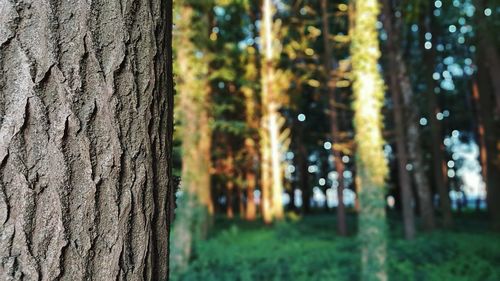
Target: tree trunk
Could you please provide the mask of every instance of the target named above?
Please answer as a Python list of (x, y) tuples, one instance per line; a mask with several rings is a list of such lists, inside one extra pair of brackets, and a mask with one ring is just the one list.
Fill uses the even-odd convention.
[(482, 168), (485, 175), (485, 179), (487, 191), (487, 203), (491, 219), (493, 230), (500, 231), (500, 205), (497, 203), (500, 202), (500, 175), (498, 172), (500, 169), (500, 152), (498, 147), (499, 137), (498, 121), (491, 118), (491, 114), (494, 110), (494, 105), (493, 101), (495, 97), (492, 88), (492, 82), (489, 78), (487, 73), (486, 64), (480, 62), (490, 59), (487, 54), (480, 52), (479, 55), (480, 63), (478, 63), (478, 77), (480, 89), (479, 90), (479, 103), (481, 120), (480, 128), (483, 128), (484, 145), (485, 151), (482, 151), (482, 157), (484, 157), (485, 164)]
[(379, 11), (379, 2), (375, 0), (355, 0), (355, 9), (357, 14), (352, 38), (351, 52), (353, 77), (354, 109), (355, 140), (357, 147), (356, 169), (359, 192), (359, 197), (361, 208), (359, 216), (359, 236), (362, 252), (362, 259), (361, 280), (387, 280), (386, 264), (387, 254), (386, 246), (387, 242), (387, 232), (385, 208), (385, 180), (388, 171), (383, 149), (384, 141), (382, 135), (382, 116), (381, 112), (384, 96), (383, 81), (377, 68), (378, 61), (380, 54), (376, 24)]
[[(483, 12), (479, 12), (475, 14), (477, 15), (476, 24), (479, 26), (478, 31), (478, 39), (479, 47), (487, 58), (481, 62), (486, 66), (487, 71), (490, 81), (490, 86), (493, 96), (494, 104), (495, 104), (493, 112), (496, 118), (500, 118), (500, 79), (498, 79), (498, 75), (500, 72), (500, 58), (496, 48), (495, 41), (487, 34), (488, 30), (488, 20)], [(484, 11), (487, 6), (488, 2), (487, 0), (476, 0), (475, 3), (478, 11)], [(494, 5), (492, 2), (490, 5)]]
[[(325, 55), (324, 59), (325, 65), (324, 65), (327, 76), (327, 81), (328, 97), (330, 121), (331, 135), (334, 143), (339, 143), (341, 139), (340, 136), (338, 114), (335, 106), (336, 102), (336, 77), (333, 69), (334, 60), (331, 48), (329, 25), (329, 21), (327, 0), (321, 0), (322, 16), (322, 23)], [(347, 235), (346, 219), (345, 214), (345, 208), (343, 200), (344, 182), (344, 176), (343, 176), (345, 168), (341, 158), (342, 158), (341, 152), (336, 145), (332, 145), (332, 151), (334, 158), (335, 168), (338, 175), (338, 181), (337, 194), (338, 198), (337, 217), (337, 231), (339, 235), (343, 236)]]
[[(389, 73), (390, 77), (390, 88), (393, 99), (397, 142), (399, 178), (402, 192), (403, 214), (405, 225), (405, 234), (407, 239), (412, 239), (415, 234), (415, 227), (413, 205), (413, 196), (411, 186), (410, 174), (407, 170), (406, 165), (411, 163), (413, 167), (413, 174), (416, 185), (419, 198), (420, 208), (424, 230), (431, 230), (435, 226), (431, 193), (427, 177), (425, 173), (422, 156), (422, 151), (420, 139), (420, 131), (418, 125), (417, 109), (412, 105), (414, 100), (414, 94), (407, 71), (406, 66), (399, 43), (400, 34), (399, 30), (400, 22), (392, 23), (393, 14), (389, 0), (384, 0), (384, 28), (388, 34), (387, 53), (390, 69)], [(406, 119), (404, 112), (408, 112)], [(407, 138), (405, 135), (405, 127), (406, 128)]]
[(246, 212), (245, 217), (247, 221), (252, 221), (256, 219), (256, 207), (255, 203), (254, 194), (256, 182), (256, 177), (252, 170), (251, 172), (247, 172), (246, 180), (247, 184), (247, 188), (246, 193), (247, 191)]
[(226, 185), (226, 196), (227, 200), (226, 205), (226, 215), (228, 219), (233, 219), (234, 217), (234, 212), (233, 208), (234, 202), (233, 198), (234, 188), (234, 184), (232, 180), (233, 179), (229, 179)]
[[(429, 121), (431, 129), (431, 143), (433, 159), (432, 165), (434, 174), (435, 185), (439, 195), (440, 209), (443, 219), (442, 223), (445, 228), (450, 228), (453, 224), (453, 219), (451, 210), (451, 206), (448, 187), (446, 181), (446, 176), (443, 169), (444, 157), (444, 151), (441, 125), (436, 116), (440, 111), (436, 94), (434, 92), (434, 87), (435, 83), (431, 76), (434, 71), (435, 61), (435, 49), (431, 47), (431, 50), (423, 50), (424, 56), (424, 63), (428, 68), (426, 80), (427, 86), (427, 96), (429, 111), (430, 112)], [(432, 28), (431, 27), (432, 15), (428, 15), (424, 18), (424, 22), (421, 34), (422, 39), (425, 32), (431, 32)], [(435, 32), (433, 35), (433, 40), (438, 36)], [(434, 47), (435, 41), (431, 43)]]
[(274, 40), (273, 31), (273, 5), (271, 0), (264, 0), (262, 10), (262, 19), (261, 36), (264, 53), (262, 72), (262, 104), (263, 110), (262, 121), (263, 127), (261, 148), (263, 151), (263, 184), (267, 185), (263, 187), (263, 210), (270, 209), (270, 214), (264, 213), (264, 221), (269, 222), (273, 219), (283, 219), (284, 215), (282, 200), (283, 185), (282, 181), (283, 175), (282, 171), (280, 147), (279, 140), (280, 132), (279, 119), (280, 115), (279, 111), (279, 107), (278, 93), (275, 86), (276, 71), (274, 67), (274, 51), (273, 44)]
[[(172, 238), (177, 242), (173, 245), (171, 257), (173, 272), (180, 272), (187, 268), (194, 241), (204, 238), (209, 230), (214, 209), (211, 194), (211, 141), (212, 135), (208, 110), (208, 104), (210, 103), (209, 66), (208, 56), (197, 57), (198, 52), (206, 52), (207, 47), (199, 44), (198, 42), (208, 37), (208, 18), (205, 14), (201, 19), (199, 14), (203, 12), (202, 7), (191, 6), (187, 1), (176, 1), (176, 14), (183, 17), (177, 16), (176, 29), (174, 35), (174, 47), (176, 58), (176, 78), (178, 94), (176, 100), (179, 124), (178, 129), (179, 137), (182, 143), (182, 173), (180, 187), (183, 197), (179, 200)], [(202, 29), (193, 28), (193, 22), (200, 21), (206, 23)]]
[(0, 23), (0, 196), (0, 280), (167, 280), (171, 184), (171, 151), (173, 91), (171, 60), (171, 1), (137, 1), (132, 5), (124, 5), (118, 1), (0, 1), (1, 12)]
[(297, 165), (299, 169), (299, 184), (302, 195), (302, 210), (304, 214), (310, 213), (311, 209), (311, 203), (310, 205), (311, 197), (311, 190), (309, 186), (308, 160), (308, 156), (307, 149), (301, 141), (303, 134), (303, 128), (299, 128), (298, 152), (297, 159)]

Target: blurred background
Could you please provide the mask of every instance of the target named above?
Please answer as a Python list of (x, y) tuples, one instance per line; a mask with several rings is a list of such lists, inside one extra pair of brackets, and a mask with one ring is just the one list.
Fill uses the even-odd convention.
[(174, 65), (176, 88), (174, 168), (178, 182), (170, 261), (173, 280), (500, 280), (500, 57), (500, 0), (175, 0), (174, 25)]

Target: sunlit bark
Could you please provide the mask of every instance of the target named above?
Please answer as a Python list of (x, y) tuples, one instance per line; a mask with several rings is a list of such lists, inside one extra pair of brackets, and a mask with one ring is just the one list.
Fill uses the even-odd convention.
[[(262, 86), (262, 131), (261, 136), (262, 162), (262, 172), (263, 178), (262, 182), (263, 194), (263, 206), (264, 220), (268, 222), (273, 219), (281, 219), (285, 216), (282, 202), (283, 184), (283, 175), (281, 161), (281, 153), (279, 140), (280, 134), (280, 129), (279, 121), (280, 115), (279, 111), (280, 107), (279, 94), (274, 85), (276, 78), (276, 72), (274, 62), (275, 57), (274, 50), (275, 39), (273, 35), (273, 24), (274, 8), (271, 0), (264, 0), (262, 10), (263, 17), (261, 31), (261, 38), (263, 47)], [(270, 208), (271, 213), (267, 215), (267, 208)]]
[(359, 216), (359, 235), (362, 252), (362, 265), (361, 280), (387, 280), (386, 265), (387, 252), (386, 254), (386, 234), (387, 230), (385, 208), (385, 182), (388, 170), (383, 150), (384, 141), (382, 135), (382, 118), (381, 111), (384, 99), (384, 85), (378, 70), (378, 61), (380, 54), (376, 24), (379, 11), (379, 4), (377, 0), (355, 0), (355, 6), (356, 14), (353, 33), (351, 50), (352, 60), (354, 102), (353, 106), (355, 111), (354, 121), (355, 129), (355, 141), (357, 145), (356, 160), (357, 175), (356, 180), (358, 184), (361, 209)]

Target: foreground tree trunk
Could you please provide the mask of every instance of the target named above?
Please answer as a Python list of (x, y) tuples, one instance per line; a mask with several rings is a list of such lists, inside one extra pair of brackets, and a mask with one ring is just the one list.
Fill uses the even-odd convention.
[(0, 1), (1, 13), (0, 24), (0, 166), (0, 280), (166, 280), (168, 269), (168, 249), (171, 188), (171, 151), (173, 91), (171, 64), (171, 1), (137, 1), (132, 5), (125, 5), (115, 0), (91, 2), (83, 1)]
[(379, 11), (379, 4), (377, 0), (355, 0), (355, 9), (357, 14), (355, 19), (351, 50), (352, 58), (352, 68), (354, 80), (353, 88), (354, 94), (354, 110), (355, 140), (357, 147), (356, 169), (357, 173), (356, 180), (358, 184), (361, 209), (359, 216), (359, 236), (362, 252), (362, 265), (361, 280), (387, 280), (386, 265), (387, 252), (386, 247), (386, 234), (387, 230), (385, 208), (385, 180), (388, 171), (383, 149), (384, 141), (382, 137), (382, 118), (381, 111), (384, 97), (383, 82), (377, 68), (377, 64), (380, 54), (376, 24)]
[[(323, 37), (324, 41), (325, 56), (324, 60), (325, 64), (325, 70), (327, 73), (327, 82), (329, 105), (331, 135), (334, 143), (340, 142), (339, 120), (336, 107), (335, 108), (336, 100), (336, 81), (333, 69), (334, 60), (330, 44), (331, 44), (330, 40), (329, 21), (327, 0), (321, 0)], [(336, 145), (332, 145), (332, 151), (334, 158), (335, 168), (338, 175), (338, 181), (337, 194), (338, 198), (337, 217), (337, 231), (339, 235), (343, 236), (347, 235), (345, 208), (343, 200), (344, 182), (344, 176), (343, 176), (345, 168), (341, 158), (342, 158), (341, 152)]]

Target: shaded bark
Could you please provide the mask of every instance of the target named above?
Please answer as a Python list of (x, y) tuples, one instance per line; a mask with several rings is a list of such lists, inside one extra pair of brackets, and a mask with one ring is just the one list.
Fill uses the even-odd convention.
[[(432, 165), (434, 177), (434, 182), (439, 195), (440, 210), (442, 217), (442, 223), (445, 228), (449, 228), (453, 226), (453, 219), (451, 210), (451, 206), (445, 171), (443, 170), (444, 156), (444, 149), (441, 124), (436, 116), (440, 111), (438, 103), (437, 96), (434, 92), (435, 81), (432, 79), (435, 63), (435, 49), (431, 48), (430, 50), (423, 50), (424, 64), (428, 68), (426, 74), (427, 97), (429, 112), (429, 122), (431, 130)], [(420, 35), (422, 39), (425, 32), (431, 32), (432, 20), (432, 12), (430, 9), (428, 15), (424, 17), (422, 31)], [(438, 35), (434, 32), (432, 40), (436, 38)], [(434, 46), (436, 42), (433, 40), (432, 45)], [(424, 40), (421, 40), (421, 44), (423, 45)]]
[[(475, 3), (479, 11), (476, 15), (476, 24), (479, 26), (478, 31), (478, 42), (479, 47), (484, 54), (485, 59), (481, 60), (485, 67), (486, 66), (484, 75), (489, 76), (490, 84), (490, 89), (493, 95), (493, 101), (496, 106), (494, 106), (493, 112), (496, 116), (496, 118), (500, 118), (500, 79), (498, 79), (498, 75), (500, 72), (500, 59), (495, 42), (488, 32), (488, 28), (486, 25), (488, 24), (488, 20), (483, 12), (488, 5), (488, 0), (476, 0)], [(492, 2), (489, 4), (495, 6)]]
[(337, 103), (336, 90), (336, 79), (333, 67), (335, 63), (331, 48), (329, 21), (327, 0), (321, 0), (322, 18), (322, 22), (324, 45), (325, 54), (324, 61), (325, 72), (327, 73), (327, 80), (328, 98), (330, 122), (330, 130), (334, 145), (332, 145), (332, 151), (334, 158), (335, 168), (338, 175), (338, 181), (337, 194), (338, 198), (337, 217), (337, 231), (339, 235), (343, 236), (347, 235), (345, 208), (343, 197), (344, 185), (344, 172), (345, 168), (342, 159), (342, 152), (338, 149), (338, 145), (334, 143), (340, 143), (341, 140), (339, 128), (339, 120), (335, 104)]
[[(304, 214), (310, 213), (311, 209), (311, 203), (310, 205), (311, 195), (311, 190), (309, 186), (308, 160), (308, 156), (307, 149), (303, 143), (299, 141), (298, 144), (297, 164), (299, 171), (299, 187), (301, 191), (302, 199), (302, 210)], [(303, 128), (299, 128), (299, 139), (302, 139), (303, 133)]]
[(1, 1), (0, 39), (0, 177), (0, 280), (166, 280), (168, 276), (168, 247), (171, 188), (171, 151), (173, 91), (171, 60), (171, 1), (137, 1), (125, 4), (118, 1)]
[[(497, 231), (500, 231), (500, 205), (497, 203), (500, 202), (500, 191), (498, 187), (500, 186), (500, 167), (499, 134), (500, 136), (498, 121), (491, 117), (491, 113), (495, 110), (493, 100), (495, 98), (492, 88), (491, 81), (488, 76), (486, 65), (482, 63), (478, 63), (478, 73), (477, 73), (479, 88), (479, 95), (480, 129), (483, 129), (484, 146), (481, 152), (481, 156), (484, 162), (482, 167), (487, 189), (487, 204), (491, 219), (492, 228)], [(489, 59), (487, 54), (481, 53), (479, 55), (480, 61)]]
[(393, 14), (390, 1), (384, 0), (384, 28), (388, 34), (387, 49), (387, 54), (389, 61), (390, 90), (393, 98), (395, 127), (398, 156), (398, 166), (399, 178), (402, 191), (403, 213), (405, 220), (405, 234), (407, 239), (411, 239), (415, 235), (413, 203), (414, 200), (411, 187), (410, 174), (405, 165), (412, 163), (412, 173), (419, 199), (420, 213), (424, 230), (432, 230), (435, 226), (434, 212), (430, 187), (424, 167), (422, 145), (420, 139), (420, 129), (418, 126), (418, 110), (414, 105), (415, 97), (399, 43), (400, 37), (400, 21), (392, 22)]

